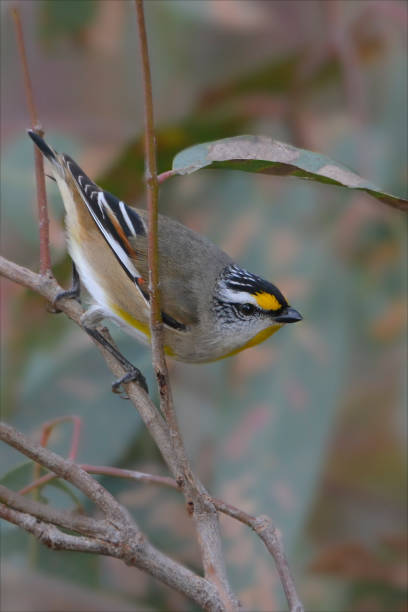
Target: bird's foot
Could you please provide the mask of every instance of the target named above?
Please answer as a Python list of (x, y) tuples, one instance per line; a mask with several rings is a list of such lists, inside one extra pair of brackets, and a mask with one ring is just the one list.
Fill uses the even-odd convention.
[[(134, 381), (148, 394), (148, 387), (145, 378), (142, 373), (121, 354), (99, 331), (92, 327), (89, 327), (82, 322), (84, 330), (102, 346), (115, 357), (126, 371), (126, 374), (112, 383), (112, 391), (115, 393), (122, 393), (121, 385)], [(127, 400), (128, 398), (127, 394), (120, 396)]]
[(61, 312), (57, 305), (60, 300), (66, 298), (70, 299), (74, 299), (80, 302), (80, 282), (79, 275), (76, 268), (75, 264), (73, 264), (72, 269), (72, 283), (70, 289), (61, 291), (59, 292), (52, 302), (51, 307), (51, 312), (56, 314)]
[[(148, 394), (148, 387), (144, 375), (136, 368), (130, 364), (131, 368), (126, 374), (117, 380), (112, 383), (112, 391), (117, 394), (122, 394), (122, 385), (131, 382), (135, 382)], [(126, 392), (120, 396), (124, 399), (130, 399)]]

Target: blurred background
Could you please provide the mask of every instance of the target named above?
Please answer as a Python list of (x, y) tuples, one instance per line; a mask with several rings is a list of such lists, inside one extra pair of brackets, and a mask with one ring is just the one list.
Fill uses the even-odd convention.
[[(228, 360), (201, 367), (170, 363), (177, 412), (193, 465), (211, 492), (249, 512), (269, 514), (281, 531), (298, 588), (308, 611), (406, 611), (406, 330), (407, 246), (405, 216), (362, 193), (295, 179), (206, 170), (164, 183), (160, 195), (160, 210), (209, 237), (250, 270), (275, 282), (304, 316), (303, 323), (285, 329), (265, 343)], [(173, 155), (191, 144), (244, 133), (263, 134), (329, 155), (393, 194), (405, 195), (407, 156), (407, 3), (397, 0), (334, 1), (150, 0), (145, 5), (153, 75), (160, 172), (170, 169)], [(56, 149), (71, 154), (96, 181), (131, 204), (143, 206), (143, 109), (134, 4), (123, 0), (19, 2), (38, 111), (48, 140)], [(110, 392), (111, 375), (85, 335), (61, 315), (49, 315), (43, 299), (9, 282), (2, 282), (2, 417), (39, 440), (42, 422), (73, 413), (83, 419), (78, 462), (111, 465), (164, 474), (167, 470), (133, 407)], [(2, 523), (2, 610), (24, 612), (52, 610), (193, 610), (190, 603), (136, 570), (112, 559), (46, 550), (16, 528)], [(2, 254), (37, 271), (38, 252), (32, 146), (24, 132), (29, 125), (18, 54), (7, 1), (1, 1), (1, 170)], [(132, 513), (156, 545), (200, 572), (199, 554), (181, 497), (173, 491), (106, 478), (101, 481)], [(259, 612), (287, 609), (272, 560), (254, 534), (230, 518), (220, 518), (230, 579), (245, 608)], [(64, 241), (63, 208), (55, 184), (48, 180), (54, 272), (62, 284), (70, 285), (70, 266)], [(17, 490), (32, 479), (32, 470), (20, 455), (2, 445), (0, 459), (5, 482)], [(124, 354), (146, 374), (151, 390), (154, 386), (148, 350), (115, 331), (115, 336)], [(87, 507), (78, 491), (48, 486), (40, 494), (56, 506)], [(56, 427), (48, 445), (66, 456), (73, 431), (69, 422)]]

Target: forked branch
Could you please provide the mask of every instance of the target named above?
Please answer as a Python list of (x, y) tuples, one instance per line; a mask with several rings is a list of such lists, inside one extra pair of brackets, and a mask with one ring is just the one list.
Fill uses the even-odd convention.
[[(75, 486), (100, 509), (104, 518), (100, 519), (80, 516), (61, 510), (51, 509), (46, 505), (12, 492), (5, 487), (0, 486), (0, 517), (21, 527), (34, 535), (43, 543), (53, 549), (97, 553), (121, 559), (127, 564), (139, 568), (180, 592), (206, 610), (217, 611), (225, 610), (213, 585), (165, 555), (153, 546), (139, 529), (124, 507), (119, 504), (111, 494), (88, 474), (70, 460), (63, 458), (35, 443), (12, 427), (2, 423), (0, 427), (0, 439), (50, 470)], [(75, 536), (66, 534), (60, 528), (75, 532)]]

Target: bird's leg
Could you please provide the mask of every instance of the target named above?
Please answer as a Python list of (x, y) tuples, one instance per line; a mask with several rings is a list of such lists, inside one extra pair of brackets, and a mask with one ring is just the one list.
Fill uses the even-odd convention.
[(55, 313), (61, 312), (60, 311), (57, 306), (57, 302), (62, 299), (65, 298), (75, 299), (79, 302), (80, 292), (80, 278), (76, 267), (74, 263), (72, 263), (72, 281), (70, 289), (59, 292), (53, 301), (52, 304)]
[[(95, 327), (95, 326), (103, 317), (100, 311), (97, 307), (91, 308), (81, 317), (81, 324), (84, 330), (102, 346), (114, 356), (127, 371), (125, 375), (112, 383), (112, 391), (115, 393), (121, 393), (121, 385), (133, 381), (137, 382), (142, 389), (148, 393), (148, 387), (145, 378), (139, 369), (138, 369), (123, 356)], [(127, 395), (122, 397), (128, 399)]]

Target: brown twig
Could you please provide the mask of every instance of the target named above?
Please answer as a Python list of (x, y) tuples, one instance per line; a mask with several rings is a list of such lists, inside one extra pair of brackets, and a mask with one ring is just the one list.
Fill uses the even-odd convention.
[(170, 178), (171, 178), (177, 174), (176, 171), (172, 170), (168, 170), (159, 174), (157, 177), (158, 183), (161, 184), (163, 183)]
[(274, 559), (275, 563), (289, 606), (290, 612), (304, 612), (303, 606), (297, 594), (293, 580), (284, 550), (281, 533), (273, 524), (270, 518), (264, 514), (256, 517), (218, 499), (214, 498), (212, 500), (217, 510), (237, 520), (250, 527), (264, 543), (267, 549)]
[[(153, 484), (164, 485), (176, 489), (180, 489), (174, 479), (170, 477), (149, 474), (137, 471), (118, 468), (107, 466), (99, 466), (84, 464), (79, 464), (79, 467), (88, 473), (98, 475), (104, 475), (128, 479), (138, 482)], [(43, 486), (58, 477), (54, 473), (49, 473), (37, 479), (19, 491), (22, 496), (37, 488)]]
[(143, 0), (135, 0), (138, 26), (144, 90), (145, 138), (145, 178), (147, 193), (148, 223), (148, 259), (149, 277), (151, 341), (153, 365), (157, 379), (160, 396), (160, 406), (175, 440), (179, 438), (179, 431), (172, 403), (172, 398), (167, 365), (164, 356), (162, 319), (161, 315), (159, 281), (158, 242), (158, 185), (153, 107), (152, 88), (147, 39), (145, 26)]
[[(273, 524), (270, 518), (266, 515), (254, 516), (247, 513), (230, 504), (216, 498), (212, 498), (212, 502), (218, 511), (250, 527), (264, 543), (267, 549), (274, 559), (289, 606), (290, 612), (303, 612), (304, 608), (299, 599), (296, 590), (284, 550), (281, 533)], [(88, 473), (104, 475), (128, 479), (138, 482), (165, 486), (175, 489), (179, 489), (175, 480), (169, 477), (144, 473), (137, 471), (105, 466), (96, 466), (85, 464), (80, 464), (80, 468)], [(38, 487), (43, 486), (58, 476), (50, 472), (19, 491), (19, 495), (23, 495)], [(13, 506), (17, 509), (22, 509), (21, 507)], [(0, 486), (0, 500), (2, 501)]]
[[(40, 273), (43, 275), (51, 274), (51, 260), (49, 246), (49, 224), (43, 161), (43, 156), (37, 147), (33, 144), (34, 148), (35, 170), (37, 197), (38, 219), (40, 243)], [(14, 23), (17, 42), (23, 74), (25, 93), (27, 105), (31, 120), (32, 129), (41, 136), (44, 134), (43, 129), (39, 121), (34, 98), (25, 47), (23, 32), (19, 10), (16, 8), (12, 8), (11, 13)]]
[(78, 450), (80, 436), (80, 432), (82, 427), (82, 419), (76, 415), (66, 415), (51, 420), (43, 424), (42, 429), (41, 446), (47, 446), (49, 438), (53, 430), (58, 424), (69, 421), (73, 422), (73, 433), (71, 441), (71, 445), (68, 458), (74, 461), (76, 458)]
[[(121, 559), (127, 563), (145, 571), (188, 597), (205, 609), (220, 611), (224, 609), (213, 585), (157, 550), (140, 531), (125, 509), (94, 479), (70, 461), (35, 443), (9, 425), (0, 423), (0, 439), (35, 461), (52, 470), (62, 478), (73, 484), (98, 506), (105, 518), (103, 520), (80, 516), (56, 509), (17, 494), (4, 487), (0, 487), (0, 516), (32, 533), (46, 545), (56, 549), (71, 550), (104, 554)], [(81, 536), (68, 535), (57, 529), (54, 525), (80, 533)]]
[[(71, 421), (73, 422), (73, 433), (70, 450), (68, 458), (74, 461), (76, 458), (79, 443), (80, 431), (82, 425), (82, 421), (77, 415), (69, 415), (65, 416), (59, 417), (47, 422), (42, 425), (41, 443), (42, 446), (47, 446), (48, 441), (54, 427), (62, 422)], [(34, 482), (37, 482), (40, 478), (41, 466), (38, 464), (34, 464), (34, 468), (33, 472)], [(34, 490), (36, 488), (31, 486), (30, 490)]]
[(48, 547), (55, 550), (65, 550), (105, 555), (125, 561), (127, 565), (139, 568), (165, 584), (181, 593), (205, 610), (213, 612), (223, 612), (224, 609), (212, 584), (200, 577), (162, 553), (145, 540), (143, 549), (134, 547), (130, 541), (124, 557), (122, 547), (111, 541), (106, 535), (102, 538), (93, 538), (81, 536), (68, 535), (53, 525), (40, 520), (30, 514), (19, 512), (8, 506), (0, 504), (0, 517), (20, 527), (33, 535), (41, 542)]
[[(303, 612), (304, 609), (298, 597), (284, 550), (281, 533), (272, 523), (271, 519), (267, 515), (255, 516), (251, 515), (217, 498), (212, 498), (212, 502), (218, 511), (237, 520), (251, 528), (264, 543), (267, 549), (274, 559), (289, 606), (290, 612)], [(80, 468), (88, 473), (97, 474), (129, 479), (134, 481), (165, 486), (175, 489), (179, 488), (176, 482), (173, 478), (106, 466), (97, 466), (81, 464)], [(51, 473), (45, 475), (19, 491), (20, 495), (24, 495), (37, 487), (43, 486), (58, 476)], [(0, 489), (0, 501), (1, 499), (1, 487)]]
[(222, 550), (217, 512), (204, 488), (192, 472), (187, 459), (174, 408), (167, 366), (163, 348), (163, 332), (160, 305), (158, 247), (158, 187), (151, 76), (145, 25), (143, 0), (135, 0), (139, 37), (144, 90), (145, 134), (145, 165), (148, 206), (148, 251), (150, 306), (150, 323), (153, 365), (158, 383), (161, 410), (165, 417), (169, 428), (170, 438), (174, 451), (172, 463), (176, 460), (176, 469), (173, 474), (182, 489), (194, 517), (197, 531), (206, 578), (215, 584), (226, 609), (235, 610), (240, 606), (229, 585)]

